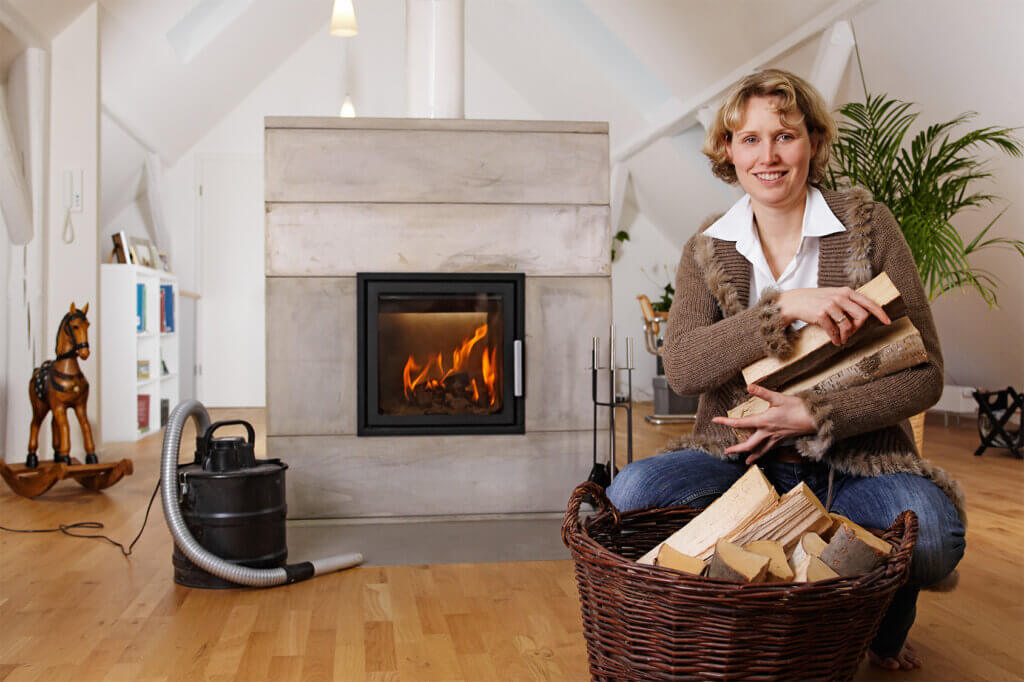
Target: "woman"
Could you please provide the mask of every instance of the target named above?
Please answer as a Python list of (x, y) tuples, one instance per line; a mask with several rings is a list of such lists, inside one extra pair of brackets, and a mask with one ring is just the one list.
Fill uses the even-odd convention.
[[(905, 638), (914, 620), (918, 590), (928, 586), (952, 587), (964, 548), (963, 496), (957, 483), (918, 455), (907, 419), (938, 401), (943, 385), (942, 359), (934, 323), (910, 250), (890, 211), (860, 190), (833, 192), (817, 188), (824, 176), (836, 127), (819, 93), (809, 83), (786, 71), (770, 69), (746, 77), (729, 92), (707, 133), (704, 152), (711, 159), (713, 173), (728, 183), (738, 183), (747, 193), (727, 213), (693, 237), (683, 249), (663, 350), (666, 377), (677, 394), (701, 394), (693, 437), (672, 445), (667, 452), (626, 466), (608, 490), (609, 499), (620, 509), (687, 504), (703, 508), (721, 494), (755, 461), (781, 493), (803, 480), (833, 510), (866, 527), (886, 528), (907, 508), (919, 515), (919, 535), (907, 585), (898, 591), (870, 649), (872, 663), (890, 669), (913, 669), (922, 663)], [(900, 291), (927, 350), (927, 362), (860, 386), (823, 394), (785, 395), (752, 385), (748, 393), (770, 402), (769, 410), (752, 418), (730, 419), (723, 415), (749, 396), (740, 370), (765, 356), (785, 357), (792, 347), (793, 331), (806, 324), (820, 325), (839, 346), (872, 316), (889, 325), (885, 311), (854, 290), (884, 270)], [(737, 443), (733, 428), (754, 430), (748, 439)]]

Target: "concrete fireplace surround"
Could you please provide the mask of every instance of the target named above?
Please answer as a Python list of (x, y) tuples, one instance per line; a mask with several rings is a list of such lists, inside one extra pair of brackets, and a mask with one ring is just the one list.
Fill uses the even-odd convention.
[[(410, 119), (277, 118), (265, 119), (266, 298), (268, 455), (287, 461), (289, 515), (292, 519), (463, 516), (563, 511), (572, 490), (590, 471), (592, 410), (589, 365), (592, 336), (607, 338), (611, 317), (608, 130), (606, 123)], [(521, 272), (526, 274), (525, 348), (526, 433), (521, 435), (356, 437), (356, 272)], [(601, 432), (598, 453), (607, 455), (607, 437)]]

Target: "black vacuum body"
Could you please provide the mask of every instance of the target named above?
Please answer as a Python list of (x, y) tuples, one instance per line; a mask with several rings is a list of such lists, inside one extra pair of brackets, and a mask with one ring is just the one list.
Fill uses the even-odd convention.
[[(188, 530), (203, 548), (229, 562), (252, 568), (278, 568), (284, 566), (287, 558), (286, 533), (285, 464), (278, 460), (256, 460), (254, 453), (254, 429), (247, 421), (233, 420), (214, 423), (198, 438), (194, 462), (178, 466), (179, 506)], [(218, 577), (194, 565), (175, 545), (172, 557), (175, 583), (189, 587), (222, 589), (243, 587)], [(248, 440), (238, 437), (213, 438), (214, 430), (227, 425), (242, 425), (247, 429)]]

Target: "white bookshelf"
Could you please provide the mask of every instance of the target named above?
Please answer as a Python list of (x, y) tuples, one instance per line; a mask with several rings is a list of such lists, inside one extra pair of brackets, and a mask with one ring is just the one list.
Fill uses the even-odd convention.
[[(168, 408), (172, 410), (179, 400), (179, 350), (180, 322), (177, 281), (175, 275), (142, 266), (125, 264), (101, 264), (100, 351), (101, 376), (102, 434), (105, 442), (133, 441), (161, 431), (160, 416), (161, 399), (168, 399)], [(160, 285), (171, 285), (173, 315), (175, 327), (173, 331), (161, 331)], [(137, 328), (137, 287), (140, 283), (145, 286), (145, 329), (140, 332)], [(149, 395), (148, 427), (144, 432), (138, 428), (138, 395)], [(139, 360), (149, 361), (149, 378), (138, 377)], [(163, 375), (161, 360), (167, 365), (168, 373)]]

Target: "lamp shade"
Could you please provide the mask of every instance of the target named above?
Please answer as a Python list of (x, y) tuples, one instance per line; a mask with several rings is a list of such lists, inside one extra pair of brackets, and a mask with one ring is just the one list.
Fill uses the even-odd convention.
[(335, 36), (346, 37), (356, 36), (358, 32), (353, 4), (352, 0), (334, 0), (333, 10), (330, 28), (330, 33)]

